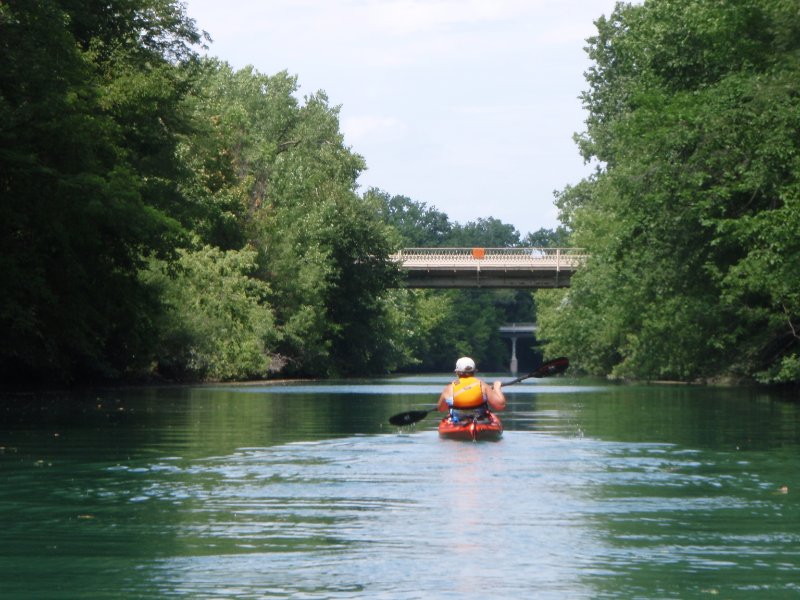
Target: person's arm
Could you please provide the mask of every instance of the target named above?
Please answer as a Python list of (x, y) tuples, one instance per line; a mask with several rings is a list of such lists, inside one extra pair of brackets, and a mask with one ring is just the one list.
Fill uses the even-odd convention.
[(453, 384), (448, 384), (444, 389), (440, 395), (437, 405), (437, 409), (441, 412), (447, 412), (450, 407), (448, 403), (448, 399), (452, 399), (453, 393)]
[(491, 409), (498, 411), (506, 410), (506, 398), (501, 388), (502, 384), (500, 381), (495, 381), (490, 388), (490, 385), (484, 383), (486, 398)]

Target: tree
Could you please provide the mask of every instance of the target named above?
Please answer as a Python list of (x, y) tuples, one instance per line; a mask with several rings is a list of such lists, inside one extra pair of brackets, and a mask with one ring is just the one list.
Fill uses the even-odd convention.
[(788, 231), (797, 223), (798, 81), (800, 33), (793, 3), (761, 0), (745, 3), (721, 3), (710, 0), (653, 0), (638, 6), (619, 4), (611, 17), (597, 21), (598, 35), (589, 40), (589, 54), (594, 63), (587, 76), (589, 87), (583, 101), (590, 113), (586, 131), (578, 140), (585, 158), (601, 161), (597, 174), (562, 193), (558, 199), (563, 221), (573, 227), (572, 243), (586, 248), (593, 258), (574, 278), (569, 292), (539, 294), (540, 321), (551, 352), (569, 352), (586, 371), (636, 377), (689, 379), (734, 373), (770, 380), (797, 381), (799, 304), (794, 293), (800, 282), (790, 265), (797, 264), (798, 246)]
[(0, 7), (0, 54), (4, 66), (0, 78), (0, 287), (6, 290), (0, 299), (0, 372), (5, 380), (31, 378), (60, 380), (111, 375), (125, 370), (148, 351), (147, 319), (139, 318), (157, 306), (136, 275), (147, 254), (170, 254), (182, 235), (180, 202), (173, 179), (177, 169), (173, 154), (180, 123), (178, 100), (183, 92), (179, 59), (188, 58), (200, 37), (178, 2), (159, 0), (114, 0), (92, 3), (44, 0), (37, 2), (4, 2)]
[(567, 247), (569, 243), (569, 231), (563, 226), (559, 226), (554, 230), (542, 228), (534, 232), (529, 232), (521, 242), (522, 246), (553, 248), (562, 247)]
[(392, 196), (377, 189), (369, 189), (365, 195), (374, 197), (380, 204), (383, 220), (394, 229), (399, 237), (397, 244), (407, 247), (441, 247), (452, 231), (452, 226), (447, 215), (424, 203), (414, 201), (404, 196)]
[(492, 217), (487, 218), (480, 218), (475, 221), (470, 221), (464, 225), (458, 224), (454, 225), (447, 241), (448, 245), (455, 247), (488, 247), (497, 248), (518, 246), (520, 242), (519, 232), (512, 226)]
[(363, 159), (346, 148), (339, 130), (338, 109), (330, 107), (322, 91), (297, 101), (297, 80), (284, 72), (269, 77), (249, 68), (236, 71), (220, 61), (204, 61), (200, 67), (201, 82), (197, 95), (189, 101), (201, 134), (187, 139), (179, 152), (193, 165), (194, 178), (187, 183), (186, 191), (199, 198), (209, 218), (200, 222), (199, 229), (205, 242), (233, 248), (247, 245), (260, 251), (260, 277), (269, 284), (269, 300), (281, 337), (276, 352), (282, 356), (287, 374), (347, 374), (383, 371), (396, 360), (391, 339), (386, 337), (387, 290), (397, 271), (387, 259), (391, 249), (390, 232), (381, 219), (381, 206), (373, 199), (356, 195), (356, 180), (364, 165)]
[(162, 261), (152, 261), (143, 278), (157, 293), (166, 307), (157, 313), (157, 329), (160, 341), (155, 356), (159, 375), (172, 379), (209, 380), (214, 381), (266, 377), (281, 364), (274, 352), (279, 336), (272, 311), (267, 302), (269, 291), (268, 285), (253, 276), (258, 268), (258, 253), (252, 250), (222, 251), (208, 245), (195, 251), (181, 250), (179, 262), (173, 266)]

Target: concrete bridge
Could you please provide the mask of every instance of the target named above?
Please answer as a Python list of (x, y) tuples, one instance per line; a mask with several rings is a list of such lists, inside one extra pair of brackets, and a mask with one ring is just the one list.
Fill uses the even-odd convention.
[(499, 331), (502, 337), (507, 337), (511, 339), (511, 355), (509, 369), (512, 374), (516, 375), (518, 371), (518, 361), (516, 353), (517, 343), (517, 338), (528, 337), (535, 337), (537, 327), (535, 323), (513, 323), (500, 326)]
[(411, 288), (546, 288), (569, 287), (571, 276), (588, 257), (583, 250), (572, 248), (407, 248), (391, 256), (392, 260), (400, 264), (407, 275), (403, 286)]

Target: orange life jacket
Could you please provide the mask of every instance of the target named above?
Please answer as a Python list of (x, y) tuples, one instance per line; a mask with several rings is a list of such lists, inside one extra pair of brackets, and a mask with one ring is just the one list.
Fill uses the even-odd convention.
[(483, 405), (486, 401), (482, 391), (481, 381), (474, 377), (465, 377), (453, 382), (453, 402), (452, 407), (458, 409), (466, 409), (477, 408)]

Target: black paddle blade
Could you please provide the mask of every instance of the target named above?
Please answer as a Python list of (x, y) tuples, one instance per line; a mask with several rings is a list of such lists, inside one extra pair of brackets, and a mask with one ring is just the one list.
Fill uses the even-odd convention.
[(538, 378), (556, 375), (565, 372), (569, 366), (569, 361), (567, 357), (559, 357), (543, 364), (530, 375), (534, 377)]
[(411, 411), (397, 414), (389, 418), (390, 424), (397, 426), (404, 426), (413, 424), (418, 422), (425, 418), (430, 411), (424, 410), (420, 410), (416, 411)]

